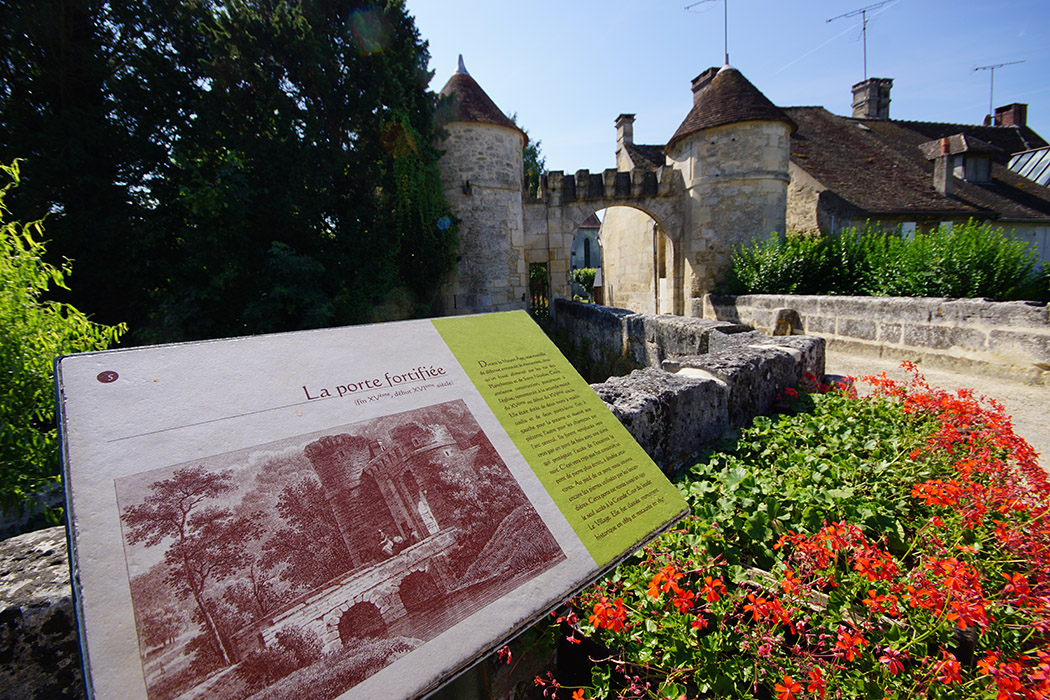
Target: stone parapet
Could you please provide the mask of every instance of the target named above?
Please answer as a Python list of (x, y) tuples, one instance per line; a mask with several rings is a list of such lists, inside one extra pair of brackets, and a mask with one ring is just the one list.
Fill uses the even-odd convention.
[(806, 373), (824, 377), (824, 340), (804, 335), (771, 337), (738, 323), (664, 315), (638, 314), (615, 308), (558, 300), (555, 307), (557, 323), (578, 342), (584, 338), (591, 361), (610, 364), (619, 357), (647, 367), (623, 377), (615, 377), (592, 387), (650, 456), (668, 472), (692, 459), (705, 444), (722, 436), (729, 427), (743, 426), (756, 415), (769, 411), (783, 389), (797, 385)]
[(802, 332), (825, 338), (830, 348), (849, 352), (1015, 379), (1035, 384), (1050, 385), (1050, 313), (1046, 304), (1026, 301), (998, 302), (981, 299), (919, 298), (795, 295), (705, 295), (693, 314), (706, 320), (743, 324), (764, 332), (774, 333), (778, 315), (783, 319), (786, 309), (797, 313)]
[(7, 700), (80, 699), (85, 697), (80, 660), (77, 629), (72, 602), (65, 527), (53, 527), (0, 541), (0, 690), (0, 695)]
[(636, 440), (657, 463), (666, 468), (675, 466), (699, 452), (703, 445), (722, 436), (728, 427), (728, 390), (723, 382), (674, 374), (655, 368), (644, 368), (624, 377), (614, 377), (603, 383), (592, 385), (593, 389)]

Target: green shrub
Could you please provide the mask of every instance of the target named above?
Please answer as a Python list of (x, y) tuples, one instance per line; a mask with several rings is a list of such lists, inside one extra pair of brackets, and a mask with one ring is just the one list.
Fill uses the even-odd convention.
[(593, 292), (594, 284), (597, 272), (597, 268), (579, 268), (571, 271), (570, 275), (572, 281), (579, 285), (585, 290), (588, 300), (593, 299)]
[(1036, 254), (1025, 241), (1005, 235), (1001, 229), (970, 221), (964, 225), (942, 226), (931, 232), (902, 243), (884, 262), (889, 269), (880, 282), (872, 285), (872, 293), (889, 296), (928, 296), (964, 298), (985, 297), (1001, 300), (1045, 298), (1045, 290), (1037, 289), (1041, 275), (1038, 271)]
[(905, 536), (903, 522), (915, 517), (916, 507), (908, 492), (912, 484), (930, 477), (936, 467), (931, 462), (917, 463), (908, 456), (923, 445), (935, 426), (930, 418), (902, 413), (897, 405), (885, 400), (858, 401), (840, 393), (808, 396), (809, 412), (772, 418), (760, 416), (733, 441), (686, 473), (680, 486), (697, 518), (722, 525), (729, 547), (722, 553), (730, 563), (770, 568), (776, 556), (772, 547), (778, 536), (788, 531), (816, 532), (824, 523), (847, 520), (860, 526), (864, 531), (886, 537), (892, 551), (900, 552)]
[(105, 349), (124, 332), (124, 326), (108, 327), (93, 323), (73, 306), (44, 299), (47, 292), (54, 287), (66, 288), (65, 277), (71, 273), (69, 261), (58, 268), (43, 261), (44, 245), (39, 238), (43, 232), (41, 221), (24, 224), (5, 220), (8, 210), (5, 204), (6, 195), (20, 181), (17, 161), (10, 166), (0, 165), (9, 180), (0, 191), (0, 511), (20, 514), (28, 499), (31, 503), (41, 490), (59, 481), (57, 438), (54, 415), (53, 361), (55, 356), (68, 353)]
[(739, 294), (801, 294), (816, 293), (815, 283), (820, 280), (827, 266), (826, 255), (826, 245), (820, 237), (774, 233), (767, 239), (734, 248), (725, 288), (728, 293)]
[(946, 226), (908, 240), (872, 227), (860, 230), (846, 229), (838, 233), (821, 236), (784, 235), (775, 234), (768, 239), (735, 248), (722, 291), (734, 294), (836, 294), (935, 297), (1050, 300), (1050, 278), (1047, 271), (1040, 271), (1035, 251), (1024, 241), (1005, 235), (1001, 229), (971, 221), (964, 224)]

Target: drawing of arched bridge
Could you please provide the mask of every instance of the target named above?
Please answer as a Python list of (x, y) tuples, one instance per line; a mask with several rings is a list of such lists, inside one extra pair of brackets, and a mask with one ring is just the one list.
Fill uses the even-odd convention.
[(387, 560), (348, 572), (331, 580), (323, 586), (297, 599), (276, 613), (255, 622), (237, 633), (233, 641), (238, 657), (243, 658), (252, 652), (273, 646), (277, 632), (287, 627), (294, 627), (317, 634), (323, 642), (325, 651), (333, 651), (356, 637), (404, 636), (427, 640), (446, 627), (448, 623), (436, 608), (436, 603), (453, 592), (455, 584), (445, 556), (455, 541), (454, 529), (448, 528), (426, 538)]

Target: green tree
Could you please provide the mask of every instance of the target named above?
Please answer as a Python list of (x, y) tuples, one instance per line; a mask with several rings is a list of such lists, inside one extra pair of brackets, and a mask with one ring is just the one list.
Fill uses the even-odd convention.
[(7, 195), (20, 181), (19, 165), (16, 161), (10, 166), (0, 165), (7, 180), (0, 192), (0, 510), (20, 512), (27, 499), (34, 500), (36, 494), (59, 481), (58, 449), (54, 414), (53, 361), (56, 355), (102, 349), (118, 339), (124, 328), (96, 325), (73, 306), (42, 298), (56, 287), (66, 289), (65, 280), (71, 270), (68, 262), (58, 268), (44, 261), (43, 227), (40, 221), (24, 224), (8, 220)]
[(529, 195), (535, 197), (538, 192), (540, 179), (547, 171), (545, 158), (541, 151), (542, 140), (533, 140), (526, 129), (518, 124), (518, 117), (516, 112), (510, 116), (511, 121), (522, 130), (526, 138), (526, 143), (523, 149), (523, 171), (524, 179), (527, 184)]
[(138, 342), (210, 337), (375, 320), (396, 307), (401, 315), (428, 313), (457, 251), (456, 229), (437, 176), (427, 51), (401, 1), (290, 3), (279, 0), (106, 2), (73, 0), (68, 3), (18, 3), (0, 8), (0, 38), (10, 50), (0, 62), (0, 156), (35, 155), (29, 212), (51, 215), (55, 254), (76, 257), (87, 269), (75, 299), (83, 308), (106, 319), (132, 319)]
[(191, 121), (175, 148), (158, 209), (163, 229), (173, 233), (154, 297), (158, 302), (152, 321), (155, 340), (240, 334), (377, 320), (376, 309), (395, 296), (408, 300), (400, 314), (429, 313), (444, 275), (453, 266), (457, 240), (450, 210), (441, 193), (434, 147), (433, 98), (424, 90), (430, 78), (425, 48), (402, 4), (242, 2), (229, 2), (206, 19), (207, 57), (202, 64), (204, 84)]

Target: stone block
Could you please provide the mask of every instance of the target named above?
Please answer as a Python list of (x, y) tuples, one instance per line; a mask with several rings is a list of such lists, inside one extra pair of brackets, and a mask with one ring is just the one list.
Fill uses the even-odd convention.
[(1001, 356), (1005, 359), (1023, 363), (1036, 365), (1041, 370), (1050, 370), (1050, 334), (1007, 330), (994, 329), (989, 332), (988, 341), (989, 350), (996, 355)]
[(694, 355), (708, 352), (709, 337), (712, 332), (731, 333), (751, 330), (744, 326), (728, 322), (668, 315), (645, 315), (646, 340), (659, 344), (662, 350), (659, 360), (680, 355)]
[(837, 334), (837, 320), (834, 316), (830, 316), (814, 314), (805, 314), (803, 321), (803, 325), (805, 333), (819, 333), (829, 335), (833, 335)]
[(789, 336), (802, 331), (802, 325), (800, 315), (796, 310), (791, 308), (780, 307), (774, 310), (774, 322), (773, 335), (778, 336)]
[(759, 346), (751, 345), (727, 351), (672, 360), (664, 363), (664, 368), (678, 372), (688, 369), (698, 369), (708, 372), (726, 384), (728, 391), (727, 404), (729, 425), (734, 426), (746, 425), (754, 416), (768, 412), (779, 394), (786, 388), (797, 385), (802, 375), (802, 362), (794, 357), (793, 353), (802, 354), (796, 349), (785, 349), (772, 346)]
[(838, 324), (838, 334), (845, 337), (863, 340), (874, 340), (877, 335), (877, 326), (875, 321), (866, 319), (848, 318), (841, 318)]
[(979, 329), (963, 327), (932, 325), (906, 325), (903, 332), (903, 343), (917, 348), (939, 350), (961, 349), (971, 351), (980, 351), (986, 349), (987, 345), (985, 333)]
[(85, 697), (76, 625), (72, 602), (65, 528), (53, 527), (0, 541), (0, 690), (5, 700), (80, 699)]
[(919, 348), (940, 349), (949, 349), (951, 345), (951, 328), (944, 326), (920, 325), (906, 324), (903, 330), (903, 345)]
[(668, 472), (692, 458), (698, 453), (704, 444), (720, 437), (728, 428), (728, 393), (725, 384), (715, 380), (705, 380), (676, 376), (655, 367), (635, 371), (624, 377), (614, 377), (601, 384), (591, 385), (598, 395), (653, 460)]
[(794, 335), (792, 336), (778, 337), (765, 339), (763, 343), (773, 346), (786, 348), (798, 351), (801, 355), (800, 361), (801, 365), (800, 377), (807, 372), (812, 373), (815, 377), (820, 378), (825, 374), (826, 342), (824, 338), (805, 335)]
[(555, 317), (559, 326), (565, 329), (576, 343), (581, 344), (586, 341), (592, 362), (607, 362), (621, 355), (625, 351), (624, 338), (625, 319), (636, 315), (628, 310), (570, 301), (563, 299), (555, 299)]
[(893, 344), (900, 344), (902, 340), (903, 326), (899, 323), (883, 322), (879, 324), (878, 333), (878, 341)]
[(744, 326), (734, 326), (726, 328), (713, 328), (708, 335), (707, 353), (716, 353), (739, 348), (750, 344), (763, 342), (769, 337), (758, 331), (751, 330)]

